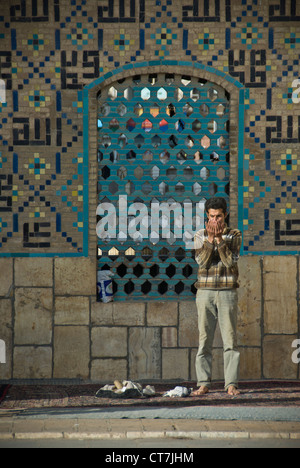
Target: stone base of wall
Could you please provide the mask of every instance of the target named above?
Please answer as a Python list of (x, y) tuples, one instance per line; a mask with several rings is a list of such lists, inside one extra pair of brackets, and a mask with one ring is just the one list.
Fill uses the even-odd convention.
[[(9, 258), (0, 260), (0, 339), (6, 343), (6, 363), (0, 363), (0, 380), (23, 379), (80, 379), (84, 381), (109, 382), (115, 379), (154, 380), (196, 380), (194, 363), (198, 345), (197, 315), (195, 302), (156, 302), (140, 303), (118, 302), (106, 304), (96, 302), (96, 263), (86, 258), (79, 259)], [(299, 257), (278, 256), (261, 258), (248, 256), (240, 259), (241, 286), (239, 290), (239, 345), (241, 353), (241, 379), (247, 380), (270, 379), (299, 379), (299, 365), (292, 362), (292, 355), (295, 349), (291, 347), (294, 340), (300, 338), (299, 325)], [(223, 363), (222, 342), (219, 330), (217, 330), (214, 345), (214, 367), (213, 376), (215, 380), (223, 379)]]

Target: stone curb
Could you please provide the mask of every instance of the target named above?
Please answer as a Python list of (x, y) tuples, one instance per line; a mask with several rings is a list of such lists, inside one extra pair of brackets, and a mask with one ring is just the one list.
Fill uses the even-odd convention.
[(116, 440), (125, 439), (129, 440), (140, 439), (187, 439), (191, 440), (210, 439), (224, 439), (228, 440), (233, 439), (281, 439), (300, 440), (300, 433), (288, 432), (276, 432), (220, 431), (157, 431), (130, 431), (120, 433), (116, 432), (112, 433), (94, 432), (27, 432), (5, 433), (0, 433), (0, 440), (41, 440), (54, 439), (77, 440)]

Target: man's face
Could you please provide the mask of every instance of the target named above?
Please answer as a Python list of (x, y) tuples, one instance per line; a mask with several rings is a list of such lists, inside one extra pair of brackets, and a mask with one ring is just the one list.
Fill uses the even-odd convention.
[(217, 225), (218, 224), (224, 225), (225, 223), (226, 213), (225, 215), (222, 209), (213, 210), (215, 209), (210, 209), (207, 214), (208, 220), (209, 221), (213, 224)]

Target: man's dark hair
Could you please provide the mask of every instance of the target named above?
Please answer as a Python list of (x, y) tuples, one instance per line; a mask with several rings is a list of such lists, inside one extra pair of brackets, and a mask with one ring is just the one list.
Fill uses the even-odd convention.
[(208, 213), (210, 209), (216, 210), (221, 209), (222, 209), (225, 215), (227, 214), (227, 204), (225, 199), (221, 197), (216, 197), (208, 199), (205, 205), (205, 209), (206, 213)]

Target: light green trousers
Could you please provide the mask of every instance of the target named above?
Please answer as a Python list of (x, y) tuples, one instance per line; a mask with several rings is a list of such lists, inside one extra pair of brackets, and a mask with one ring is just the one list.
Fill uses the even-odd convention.
[(199, 332), (199, 348), (196, 359), (196, 371), (199, 386), (211, 387), (212, 365), (212, 349), (217, 322), (218, 320), (223, 341), (224, 357), (225, 390), (231, 385), (238, 387), (240, 360), (240, 354), (237, 349), (237, 320), (238, 298), (236, 289), (226, 290), (208, 290), (204, 289), (198, 291), (196, 300), (198, 312)]

